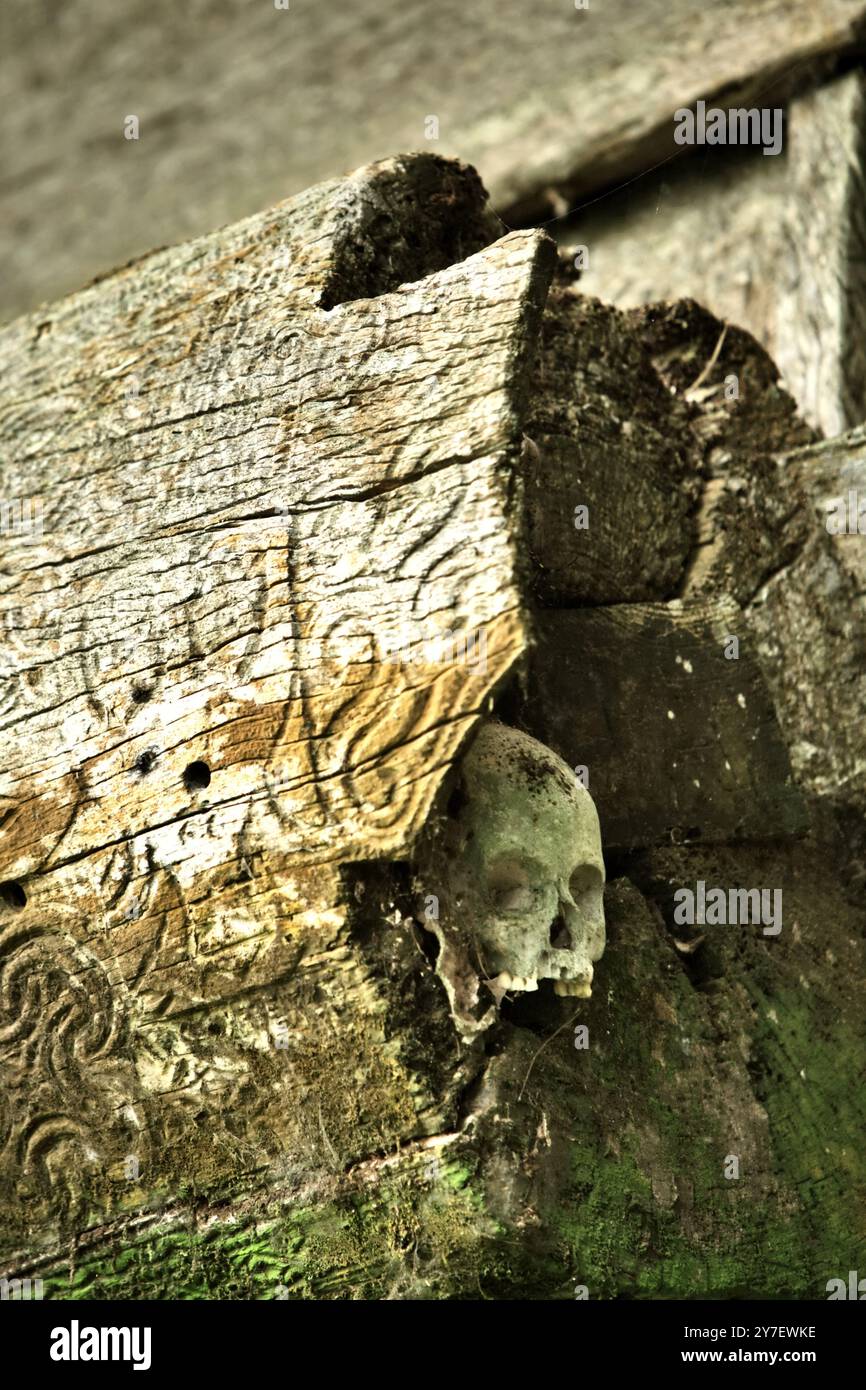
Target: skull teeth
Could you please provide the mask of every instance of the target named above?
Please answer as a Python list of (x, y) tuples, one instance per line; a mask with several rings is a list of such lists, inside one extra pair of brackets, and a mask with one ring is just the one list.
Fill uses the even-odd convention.
[[(513, 975), (508, 972), (501, 972), (489, 982), (492, 988), (499, 994), (518, 992), (531, 992), (539, 990), (537, 977), (525, 977)], [(554, 990), (557, 995), (584, 998), (591, 998), (591, 978), (583, 978), (568, 980), (561, 979), (553, 982)]]
[(558, 980), (554, 982), (554, 992), (559, 996), (563, 997), (567, 996), (581, 998), (591, 998), (591, 982), (584, 980)]
[(508, 972), (501, 972), (492, 982), (496, 989), (503, 992), (512, 992), (517, 991), (528, 992), (537, 991), (538, 987), (537, 977), (524, 977), (512, 975)]

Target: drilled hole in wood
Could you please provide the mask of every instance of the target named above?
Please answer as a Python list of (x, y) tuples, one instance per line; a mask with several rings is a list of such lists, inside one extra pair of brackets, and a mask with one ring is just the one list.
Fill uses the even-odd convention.
[(22, 885), (16, 881), (9, 880), (0, 882), (0, 901), (6, 906), (17, 911), (23, 909), (27, 903), (27, 895)]
[(153, 693), (151, 688), (141, 684), (135, 684), (132, 689), (132, 699), (137, 704), (142, 704), (148, 702), (151, 698)]
[(185, 787), (190, 791), (204, 789), (209, 785), (211, 778), (210, 768), (205, 762), (197, 760), (189, 764), (184, 771), (183, 778)]

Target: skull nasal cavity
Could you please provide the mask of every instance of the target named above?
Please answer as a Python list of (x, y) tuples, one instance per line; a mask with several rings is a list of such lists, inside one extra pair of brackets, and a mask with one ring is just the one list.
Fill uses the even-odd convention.
[(561, 913), (553, 920), (550, 929), (550, 934), (549, 938), (551, 948), (555, 949), (568, 950), (572, 950), (572, 944), (568, 929)]

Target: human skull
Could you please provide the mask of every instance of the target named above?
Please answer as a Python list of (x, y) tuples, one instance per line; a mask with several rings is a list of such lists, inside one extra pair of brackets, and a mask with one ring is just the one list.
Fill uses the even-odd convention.
[(529, 735), (494, 721), (484, 722), (463, 761), (444, 825), (433, 824), (419, 846), (416, 863), (425, 898), (424, 922), (441, 944), (437, 968), (448, 990), (454, 1015), (475, 1030), (492, 1020), (478, 1018), (477, 984), (483, 980), (498, 1003), (505, 992), (536, 990), (540, 979), (552, 979), (557, 994), (590, 997), (594, 963), (602, 954), (605, 942), (603, 907), (604, 870), (598, 817), (592, 799), (571, 768), (554, 752)]

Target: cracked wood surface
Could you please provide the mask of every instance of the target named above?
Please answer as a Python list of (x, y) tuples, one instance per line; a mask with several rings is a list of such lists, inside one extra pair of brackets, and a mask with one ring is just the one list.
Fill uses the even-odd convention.
[(866, 573), (856, 500), (866, 498), (866, 430), (862, 426), (842, 436), (782, 455), (776, 461), (780, 491), (807, 498), (805, 534), (799, 547), (761, 588), (746, 610), (799, 782), (814, 798), (840, 836), (840, 865), (861, 889), (866, 877), (866, 833), (863, 828), (866, 808), (866, 768), (861, 717), (866, 696), (866, 647), (864, 641)]
[[(701, 0), (607, 0), (579, 10), (568, 0), (478, 0), (468, 9), (462, 0), (394, 4), (370, 0), (343, 7), (296, 0), (285, 11), (258, 0), (131, 0), (120, 15), (111, 0), (14, 0), (5, 7), (0, 90), (4, 120), (0, 208), (5, 226), (2, 316), (23, 312), (156, 245), (196, 236), (363, 163), (407, 149), (428, 148), (430, 115), (439, 120), (435, 151), (468, 160), (481, 169), (496, 206), (507, 219), (550, 217), (563, 198), (583, 198), (644, 170), (681, 149), (672, 142), (674, 111), (701, 98), (737, 105), (779, 105), (835, 62), (840, 52), (863, 49), (864, 0), (734, 0), (720, 7)], [(124, 139), (124, 120), (132, 113), (140, 120), (140, 139)]]
[[(0, 1109), (0, 1162), (7, 1197), (30, 1198), (34, 1214), (72, 1221), (130, 1153), (140, 1161), (145, 1189), (201, 1169), (186, 1151), (205, 1110), (214, 1124), (205, 1159), (229, 1165), (254, 1133), (343, 1160), (430, 1125), (431, 1100), (382, 1036), (378, 993), (348, 940), (341, 867), (354, 860), (404, 855), (462, 738), (527, 645), (513, 521), (519, 441), (516, 400), (555, 253), (542, 232), (516, 232), (492, 245), (480, 182), (466, 167), (421, 155), (359, 171), (200, 241), (160, 252), (6, 330), (0, 338), (0, 432), (5, 496), (28, 502), (4, 543), (0, 611), (4, 633), (0, 979), (4, 1086)], [(341, 1119), (298, 1106), (299, 1091), (320, 1088), (325, 1071), (336, 1080)], [(276, 1066), (275, 1028), (291, 1052), (289, 1068)], [(480, 634), (485, 646), (460, 652), (459, 634)]]

